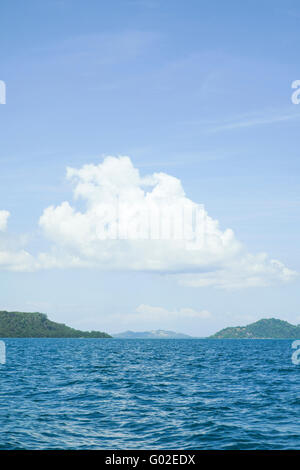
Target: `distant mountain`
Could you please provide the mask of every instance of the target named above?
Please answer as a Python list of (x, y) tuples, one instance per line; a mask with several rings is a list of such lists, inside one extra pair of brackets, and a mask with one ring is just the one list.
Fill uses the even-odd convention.
[(40, 313), (32, 313), (14, 312), (0, 311), (0, 338), (15, 337), (42, 337), (55, 338), (76, 338), (80, 337), (89, 338), (110, 338), (111, 336), (106, 333), (95, 331), (87, 332), (74, 329), (65, 325), (48, 320), (47, 315)]
[(300, 325), (295, 326), (285, 321), (273, 318), (269, 319), (263, 319), (243, 327), (240, 326), (236, 327), (229, 327), (224, 329), (209, 337), (212, 339), (256, 339), (300, 339)]
[(130, 331), (126, 331), (122, 333), (111, 335), (116, 338), (135, 339), (140, 339), (138, 338), (145, 339), (149, 338), (156, 339), (164, 339), (164, 338), (168, 339), (177, 338), (175, 339), (193, 338), (190, 336), (185, 334), (173, 332), (174, 331), (158, 330), (153, 330), (149, 331), (139, 332)]

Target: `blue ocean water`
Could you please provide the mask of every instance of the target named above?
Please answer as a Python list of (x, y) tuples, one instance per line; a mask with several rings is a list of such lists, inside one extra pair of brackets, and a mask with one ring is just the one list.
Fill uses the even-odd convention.
[(0, 449), (300, 449), (300, 367), (291, 362), (291, 340), (160, 340), (82, 339), (6, 339), (7, 357), (6, 364), (0, 366)]

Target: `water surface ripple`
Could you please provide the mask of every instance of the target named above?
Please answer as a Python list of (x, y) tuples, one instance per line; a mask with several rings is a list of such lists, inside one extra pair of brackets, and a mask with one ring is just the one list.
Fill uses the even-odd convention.
[(0, 366), (0, 449), (300, 449), (300, 367), (291, 362), (291, 340), (138, 340), (104, 339), (6, 339), (7, 363)]

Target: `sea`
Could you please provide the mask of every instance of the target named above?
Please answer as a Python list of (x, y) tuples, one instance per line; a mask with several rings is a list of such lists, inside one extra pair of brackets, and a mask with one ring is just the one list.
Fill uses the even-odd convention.
[(6, 347), (6, 363), (0, 365), (0, 449), (184, 449), (300, 449), (300, 366), (292, 362), (292, 340), (229, 340), (183, 339), (14, 339), (3, 339)]

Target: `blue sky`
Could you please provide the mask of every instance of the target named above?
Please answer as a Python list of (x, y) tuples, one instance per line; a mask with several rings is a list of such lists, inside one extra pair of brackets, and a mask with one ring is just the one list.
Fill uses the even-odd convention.
[[(63, 222), (55, 218), (53, 227), (39, 225), (39, 219), (49, 206), (59, 208), (64, 200), (84, 213), (87, 200), (74, 201), (73, 194), (76, 183), (66, 179), (66, 167), (81, 169), (85, 164), (101, 165), (106, 155), (127, 155), (142, 177), (159, 173), (170, 175), (179, 179), (188, 199), (204, 205), (209, 217), (219, 222), (220, 230), (232, 229), (237, 240), (253, 255), (263, 252), (293, 271), (300, 272), (299, 233), (300, 229), (299, 158), (300, 107), (291, 103), (291, 82), (300, 78), (297, 50), (300, 33), (300, 9), (297, 1), (226, 2), (131, 0), (105, 2), (97, 1), (15, 1), (1, 3), (1, 58), (0, 77), (7, 85), (7, 104), (0, 106), (0, 211), (10, 211), (8, 223), (0, 238), (0, 250), (12, 258), (22, 250), (34, 257), (49, 251), (58, 238), (53, 232)], [(300, 324), (299, 297), (300, 279), (296, 275), (285, 281), (264, 275), (265, 281), (251, 287), (221, 288), (218, 283), (195, 287), (178, 281), (179, 271), (169, 273), (167, 268), (150, 272), (138, 256), (139, 269), (133, 271), (128, 263), (112, 270), (110, 266), (70, 267), (66, 262), (65, 266), (14, 270), (13, 265), (3, 263), (0, 271), (1, 309), (46, 312), (53, 319), (84, 329), (101, 329), (112, 332), (158, 328), (179, 330), (191, 334), (205, 335), (225, 326), (248, 323), (259, 318), (274, 316)], [(70, 239), (60, 241), (59, 250), (70, 249)], [(189, 268), (184, 264), (184, 274), (190, 275)], [(196, 269), (203, 272), (201, 262)], [(238, 266), (234, 275), (239, 277)]]

